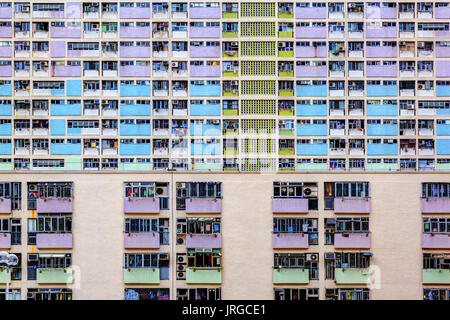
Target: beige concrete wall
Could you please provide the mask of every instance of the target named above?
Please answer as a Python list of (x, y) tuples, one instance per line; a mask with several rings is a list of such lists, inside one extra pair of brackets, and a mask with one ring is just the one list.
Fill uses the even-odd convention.
[[(422, 182), (450, 182), (450, 174), (424, 173), (372, 173), (368, 174), (336, 173), (235, 174), (231, 173), (101, 173), (54, 173), (15, 173), (0, 175), (0, 181), (22, 182), (22, 211), (15, 211), (12, 216), (22, 218), (22, 246), (13, 246), (10, 252), (21, 252), (25, 262), (27, 252), (39, 252), (32, 246), (27, 246), (27, 219), (35, 214), (26, 210), (26, 182), (74, 181), (73, 226), (73, 251), (73, 263), (76, 267), (75, 276), (78, 282), (74, 290), (74, 299), (124, 299), (124, 288), (122, 272), (123, 262), (123, 228), (125, 216), (123, 212), (123, 182), (128, 181), (158, 181), (170, 183), (170, 210), (161, 212), (160, 217), (169, 217), (171, 221), (171, 246), (161, 246), (160, 251), (168, 251), (171, 257), (171, 279), (162, 281), (160, 287), (171, 288), (171, 299), (176, 299), (176, 288), (186, 287), (185, 281), (175, 281), (175, 252), (183, 252), (184, 247), (174, 245), (176, 236), (176, 218), (185, 216), (183, 212), (175, 210), (175, 192), (176, 182), (196, 181), (221, 181), (223, 197), (222, 229), (223, 235), (223, 274), (222, 299), (273, 299), (272, 267), (273, 263), (272, 234), (272, 181), (319, 182), (319, 211), (309, 213), (308, 217), (319, 218), (319, 246), (310, 246), (308, 252), (320, 252), (320, 280), (310, 282), (309, 287), (318, 287), (321, 299), (325, 297), (325, 288), (335, 287), (334, 281), (325, 280), (323, 253), (335, 250), (332, 246), (324, 246), (323, 218), (334, 216), (333, 212), (324, 210), (323, 193), (324, 181), (369, 181), (371, 194), (370, 225), (373, 257), (372, 263), (381, 269), (380, 289), (371, 290), (371, 299), (422, 299), (421, 273), (422, 265), (420, 196)], [(26, 266), (23, 262), (23, 281), (14, 281), (12, 287), (22, 288), (22, 297), (26, 298), (26, 289), (39, 287), (34, 281), (26, 281)], [(40, 250), (40, 252), (66, 252), (63, 250)], [(289, 252), (304, 252), (304, 250), (285, 250)]]

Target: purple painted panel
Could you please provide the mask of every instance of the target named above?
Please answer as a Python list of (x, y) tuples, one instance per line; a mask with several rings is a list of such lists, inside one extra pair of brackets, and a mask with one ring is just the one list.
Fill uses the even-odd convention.
[(36, 246), (41, 249), (44, 248), (72, 248), (72, 233), (63, 233), (59, 234), (55, 233), (37, 233), (36, 242)]
[(366, 7), (366, 18), (369, 19), (396, 19), (397, 17), (397, 8), (385, 7), (381, 7), (369, 6), (371, 7)]
[(220, 47), (218, 46), (211, 47), (199, 46), (190, 46), (190, 57), (193, 58), (215, 58), (220, 57)]
[(296, 49), (296, 57), (299, 58), (325, 58), (327, 57), (327, 53), (328, 51), (326, 46), (322, 46), (316, 47), (312, 46), (308, 47), (303, 47), (297, 46)]
[(64, 18), (64, 11), (51, 11), (50, 15), (52, 19), (53, 18)]
[(435, 18), (438, 19), (450, 19), (450, 7), (436, 7), (435, 10)]
[(369, 58), (376, 58), (393, 57), (397, 57), (397, 47), (387, 46), (367, 46), (365, 50), (366, 52), (366, 56)]
[(150, 58), (151, 56), (151, 48), (149, 47), (137, 46), (139, 47), (132, 46), (134, 47), (125, 46), (121, 46), (120, 49), (120, 57), (123, 58)]
[(280, 233), (276, 234), (273, 234), (273, 249), (307, 249), (309, 246), (308, 238), (308, 234), (304, 233)]
[(38, 213), (72, 213), (72, 203), (71, 199), (67, 199), (45, 198), (38, 198), (37, 200), (37, 204), (36, 208)]
[(156, 249), (160, 247), (160, 233), (124, 233), (124, 249)]
[(139, 65), (129, 65), (125, 66), (121, 66), (120, 69), (120, 76), (127, 76), (146, 77), (150, 77), (151, 75), (151, 66)]
[(3, 38), (11, 38), (12, 36), (12, 27), (10, 26), (1, 26), (0, 29), (0, 37)]
[(70, 2), (66, 3), (66, 18), (72, 18), (77, 19), (81, 18), (81, 3), (79, 2)]
[(450, 61), (444, 60), (437, 60), (436, 63), (435, 67), (436, 73), (436, 77), (450, 77)]
[(149, 27), (122, 27), (121, 25), (120, 30), (120, 38), (147, 38), (147, 39), (151, 37), (151, 28)]
[(186, 213), (222, 213), (221, 199), (201, 198), (189, 198), (191, 199), (186, 199)]
[(295, 18), (298, 19), (323, 19), (327, 18), (327, 8), (325, 7), (296, 7), (295, 14)]
[(437, 30), (436, 32), (435, 30), (435, 36), (438, 37), (449, 37), (450, 35), (450, 31), (441, 30)]
[(277, 198), (272, 200), (273, 212), (274, 213), (308, 213), (308, 199), (304, 198), (281, 199)]
[(429, 233), (423, 233), (422, 236), (422, 248), (425, 249), (449, 249), (450, 247), (450, 233), (435, 233), (437, 234)]
[(82, 51), (80, 50), (68, 50), (67, 53), (67, 57), (81, 57), (81, 55)]
[(11, 247), (11, 234), (9, 233), (0, 233), (0, 249), (10, 249)]
[(0, 76), (5, 77), (11, 77), (12, 75), (12, 66), (10, 65), (0, 65)]
[(3, 198), (1, 198), (0, 201), (0, 213), (11, 213), (11, 199)]
[(55, 77), (80, 77), (81, 75), (81, 66), (77, 66), (59, 65), (54, 65), (56, 66), (52, 66), (52, 76)]
[(64, 41), (51, 41), (51, 46), (50, 44), (51, 52), (51, 57), (54, 58), (61, 57), (65, 57), (66, 55), (65, 51), (66, 49), (66, 42)]
[(221, 234), (187, 234), (186, 237), (186, 247), (189, 248), (221, 248), (222, 246), (222, 239)]
[(12, 47), (10, 46), (0, 46), (0, 57), (12, 57)]
[(450, 213), (450, 198), (425, 198), (427, 199), (422, 199), (422, 213)]
[(220, 38), (221, 36), (220, 27), (190, 27), (190, 38)]
[(352, 248), (359, 249), (357, 248), (365, 249), (369, 249), (371, 245), (370, 233), (345, 233), (347, 234), (339, 233), (335, 233), (334, 240), (334, 248)]
[(337, 213), (370, 213), (370, 199), (368, 198), (335, 198), (334, 201), (334, 212)]
[(205, 19), (220, 19), (220, 7), (193, 7), (189, 8), (189, 18), (194, 19), (198, 18)]
[(389, 77), (397, 77), (397, 66), (395, 65), (370, 65), (366, 66), (366, 73), (367, 77), (384, 77), (382, 76)]
[(436, 57), (450, 57), (450, 46), (436, 46), (435, 53), (436, 51)]
[(397, 28), (395, 27), (367, 27), (366, 32), (366, 38), (396, 38), (397, 36)]
[(298, 66), (297, 64), (296, 69), (296, 77), (326, 77), (327, 75), (327, 66)]
[(151, 12), (150, 7), (121, 7), (120, 10), (120, 19), (144, 19), (142, 18), (149, 19), (151, 16)]
[(294, 36), (298, 39), (301, 38), (308, 39), (312, 38), (319, 39), (325, 39), (327, 36), (327, 31), (326, 27), (296, 27), (296, 36)]
[(12, 18), (12, 7), (1, 7), (0, 10), (0, 18), (4, 19), (8, 19)]
[(124, 212), (127, 213), (158, 213), (160, 212), (160, 208), (159, 199), (157, 198), (125, 198), (124, 201)]
[(203, 66), (191, 65), (190, 68), (190, 76), (193, 77), (219, 77), (220, 75), (220, 66)]
[(51, 37), (54, 38), (81, 38), (81, 28), (61, 27), (53, 27), (55, 26), (51, 27)]

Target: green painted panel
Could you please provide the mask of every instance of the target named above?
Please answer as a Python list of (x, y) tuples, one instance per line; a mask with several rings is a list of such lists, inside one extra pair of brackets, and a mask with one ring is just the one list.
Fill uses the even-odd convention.
[(124, 283), (133, 284), (160, 284), (160, 268), (130, 268), (128, 269), (124, 269)]
[(423, 272), (423, 280), (422, 280), (424, 284), (450, 284), (450, 269), (424, 269)]
[(294, 52), (292, 51), (279, 51), (278, 53), (278, 57), (294, 57)]
[(36, 278), (37, 283), (42, 284), (48, 283), (51, 284), (62, 283), (60, 284), (67, 283), (72, 283), (73, 281), (72, 269), (70, 268), (38, 268), (37, 271), (37, 280)]
[(369, 171), (398, 171), (398, 164), (394, 163), (367, 163), (366, 169)]
[(347, 268), (345, 269), (341, 268), (336, 268), (335, 271), (335, 280), (337, 284), (366, 284), (370, 282), (370, 275), (367, 271), (367, 269), (357, 268)]
[(308, 284), (309, 282), (309, 269), (291, 268), (289, 269), (274, 269), (273, 272), (273, 283), (278, 284)]
[(238, 13), (223, 13), (223, 18), (226, 19), (237, 19), (238, 17)]
[(193, 170), (200, 171), (220, 171), (222, 170), (222, 166), (221, 163), (197, 163), (193, 164)]
[(222, 37), (225, 38), (237, 38), (238, 34), (237, 32), (222, 32)]
[(186, 283), (189, 284), (221, 284), (222, 282), (222, 270), (220, 269), (213, 269), (209, 270), (205, 269), (201, 269), (187, 268), (186, 271)]
[(151, 163), (120, 163), (119, 166), (120, 170), (131, 171), (147, 171), (151, 170)]
[(13, 164), (11, 163), (5, 162), (1, 162), (0, 165), (0, 170), (3, 171), (12, 171), (13, 169)]
[(82, 170), (82, 159), (77, 157), (67, 157), (65, 161), (65, 170), (72, 170), (70, 171)]
[(437, 170), (448, 171), (450, 171), (450, 163), (443, 163), (439, 164), (438, 162), (437, 166)]
[(297, 170), (300, 171), (328, 171), (328, 164), (326, 163), (300, 163), (302, 164), (297, 164)]
[(2, 284), (6, 284), (7, 280), (10, 284), (11, 280), (11, 276), (10, 273), (8, 274), (6, 269), (4, 269), (0, 271), (0, 283)]
[(237, 116), (238, 114), (238, 110), (233, 110), (225, 109), (227, 110), (223, 110), (223, 115), (226, 116)]

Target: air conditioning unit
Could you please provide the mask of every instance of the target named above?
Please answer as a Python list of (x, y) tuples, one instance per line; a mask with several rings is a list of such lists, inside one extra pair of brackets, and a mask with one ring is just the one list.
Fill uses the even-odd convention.
[(186, 265), (184, 265), (178, 264), (177, 267), (177, 272), (185, 272), (186, 270)]
[(168, 187), (166, 186), (164, 187), (156, 187), (156, 188), (155, 192), (157, 196), (161, 197), (168, 196)]
[(333, 253), (325, 253), (325, 259), (328, 260), (334, 260), (335, 258), (335, 254)]
[(177, 239), (176, 241), (177, 245), (184, 245), (185, 243), (185, 235), (177, 235)]
[(177, 280), (185, 280), (186, 278), (186, 272), (184, 271), (182, 272), (177, 272)]
[(218, 119), (214, 120), (213, 119), (213, 124), (220, 124), (220, 120)]
[(177, 264), (186, 264), (186, 254), (177, 254)]
[(171, 65), (172, 67), (176, 67), (177, 69), (178, 65), (178, 62), (172, 62)]
[(29, 186), (29, 191), (37, 191), (37, 186), (33, 184)]
[(169, 260), (169, 254), (167, 253), (161, 253), (163, 254), (159, 254), (159, 260)]
[(317, 197), (318, 193), (318, 188), (316, 187), (307, 187), (303, 188), (303, 195), (307, 197)]
[(28, 261), (38, 261), (39, 255), (37, 254), (29, 254), (28, 257)]
[(306, 261), (318, 261), (319, 257), (318, 258), (318, 254), (315, 254), (310, 253), (306, 254)]
[(36, 299), (36, 293), (32, 292), (33, 293), (27, 293), (27, 298), (28, 300), (32, 300)]
[(425, 42), (418, 42), (417, 44), (418, 48), (423, 47), (425, 46)]
[(186, 188), (186, 184), (184, 183), (177, 183), (176, 186), (178, 188)]

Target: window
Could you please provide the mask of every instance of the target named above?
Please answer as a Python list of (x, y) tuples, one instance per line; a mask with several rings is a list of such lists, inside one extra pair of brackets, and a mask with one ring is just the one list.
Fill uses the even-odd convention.
[(177, 289), (177, 300), (201, 300), (205, 301), (210, 300), (221, 300), (221, 288), (191, 288), (187, 289)]
[(125, 300), (169, 300), (169, 288), (126, 288), (125, 291)]
[(274, 218), (273, 232), (274, 234), (293, 233), (304, 233), (308, 234), (309, 245), (318, 245), (318, 219), (314, 218)]
[(319, 292), (318, 294), (319, 289), (317, 288), (275, 288), (274, 291), (275, 296), (275, 300), (282, 300), (291, 301), (298, 300), (302, 301), (309, 300), (319, 300)]
[(450, 196), (450, 183), (423, 183), (422, 186), (422, 198), (449, 198)]
[(300, 253), (302, 254), (294, 253), (274, 253), (274, 269), (282, 268), (280, 269), (288, 268), (309, 269), (309, 280), (318, 280), (319, 274), (318, 272), (319, 256), (317, 253)]
[(423, 233), (450, 233), (450, 218), (423, 218)]
[(217, 268), (221, 267), (221, 249), (201, 249), (195, 248), (197, 249), (187, 249), (187, 266), (195, 268)]

